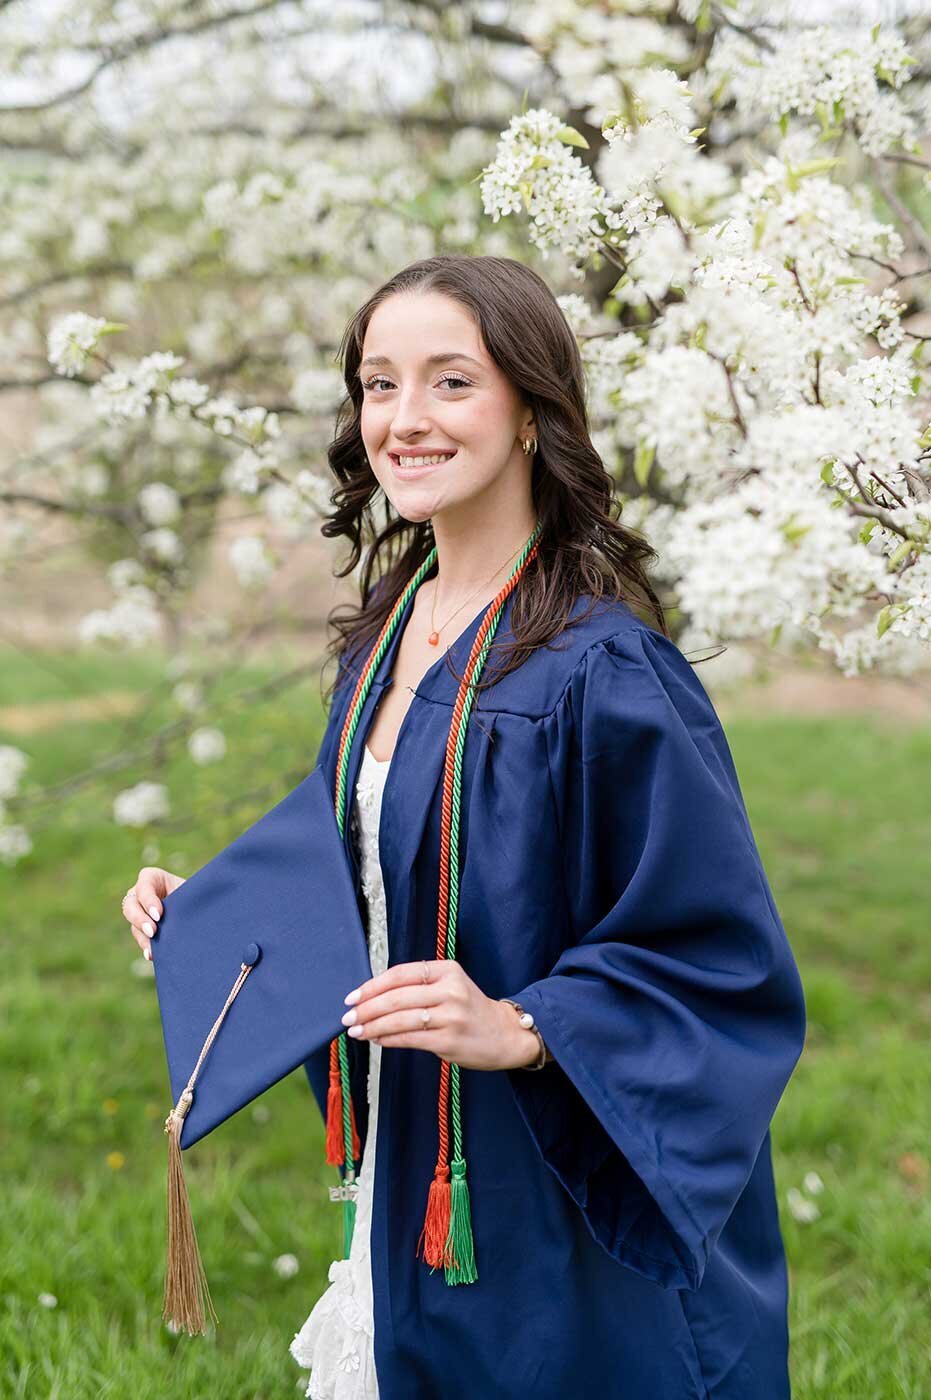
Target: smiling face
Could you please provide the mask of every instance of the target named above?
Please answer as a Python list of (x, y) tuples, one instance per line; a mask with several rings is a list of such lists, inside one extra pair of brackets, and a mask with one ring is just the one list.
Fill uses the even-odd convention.
[[(491, 509), (512, 491), (525, 489), (533, 459), (522, 451), (521, 439), (534, 434), (532, 412), (521, 403), (518, 392), (486, 351), (476, 322), (463, 304), (439, 292), (393, 294), (376, 308), (366, 328), (359, 374), (364, 390), (360, 427), (365, 449), (376, 478), (401, 518), (418, 523), (466, 504), (487, 503)], [(435, 464), (407, 463), (404, 459), (444, 453), (447, 459)]]

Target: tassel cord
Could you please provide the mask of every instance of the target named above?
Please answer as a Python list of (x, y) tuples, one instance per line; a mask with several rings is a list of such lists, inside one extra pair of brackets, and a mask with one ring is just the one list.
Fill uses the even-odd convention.
[(194, 1099), (194, 1088), (205, 1059), (230, 1009), (252, 968), (250, 964), (242, 963), (239, 973), (220, 1013), (206, 1038), (193, 1071), (176, 1104), (166, 1118), (164, 1130), (169, 1139), (169, 1149), (166, 1203), (167, 1228), (163, 1318), (191, 1335), (204, 1334), (207, 1329), (207, 1310), (215, 1326), (218, 1320), (211, 1298), (191, 1212), (184, 1174), (180, 1140), (184, 1122)]

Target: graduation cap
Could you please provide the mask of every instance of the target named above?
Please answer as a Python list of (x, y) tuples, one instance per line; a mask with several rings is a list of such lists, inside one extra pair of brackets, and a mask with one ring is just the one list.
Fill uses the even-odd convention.
[(341, 1032), (345, 992), (371, 977), (372, 971), (352, 876), (327, 781), (319, 765), (287, 796), (163, 900), (163, 914), (151, 949), (174, 1107), (164, 1123), (169, 1142), (167, 1205), (167, 1252), (163, 1317), (191, 1335), (206, 1332), (205, 1304), (217, 1322), (199, 1252), (184, 1179), (181, 1153), (296, 1068)]

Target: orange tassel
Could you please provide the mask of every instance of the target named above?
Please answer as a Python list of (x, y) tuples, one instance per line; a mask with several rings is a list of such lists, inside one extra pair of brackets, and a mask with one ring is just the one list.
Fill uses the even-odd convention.
[[(343, 1126), (343, 1101), (340, 1071), (338, 1065), (336, 1069), (330, 1068), (327, 1100), (326, 1135), (326, 1162), (331, 1165), (343, 1165), (345, 1161)], [(354, 1160), (358, 1160), (361, 1154), (360, 1141), (356, 1125), (354, 1106), (350, 1097), (350, 1117), (352, 1140), (352, 1151)]]
[(423, 1259), (433, 1268), (450, 1266), (453, 1262), (451, 1248), (447, 1249), (447, 1242), (450, 1232), (451, 1202), (450, 1171), (448, 1164), (438, 1163), (430, 1186), (424, 1224), (414, 1257), (420, 1257), (421, 1244), (424, 1243)]

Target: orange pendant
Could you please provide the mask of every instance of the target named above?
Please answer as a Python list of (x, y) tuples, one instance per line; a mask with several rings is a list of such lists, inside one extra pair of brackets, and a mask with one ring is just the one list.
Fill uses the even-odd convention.
[(435, 631), (429, 634), (428, 640), (429, 644), (436, 646), (439, 642), (439, 634)]

